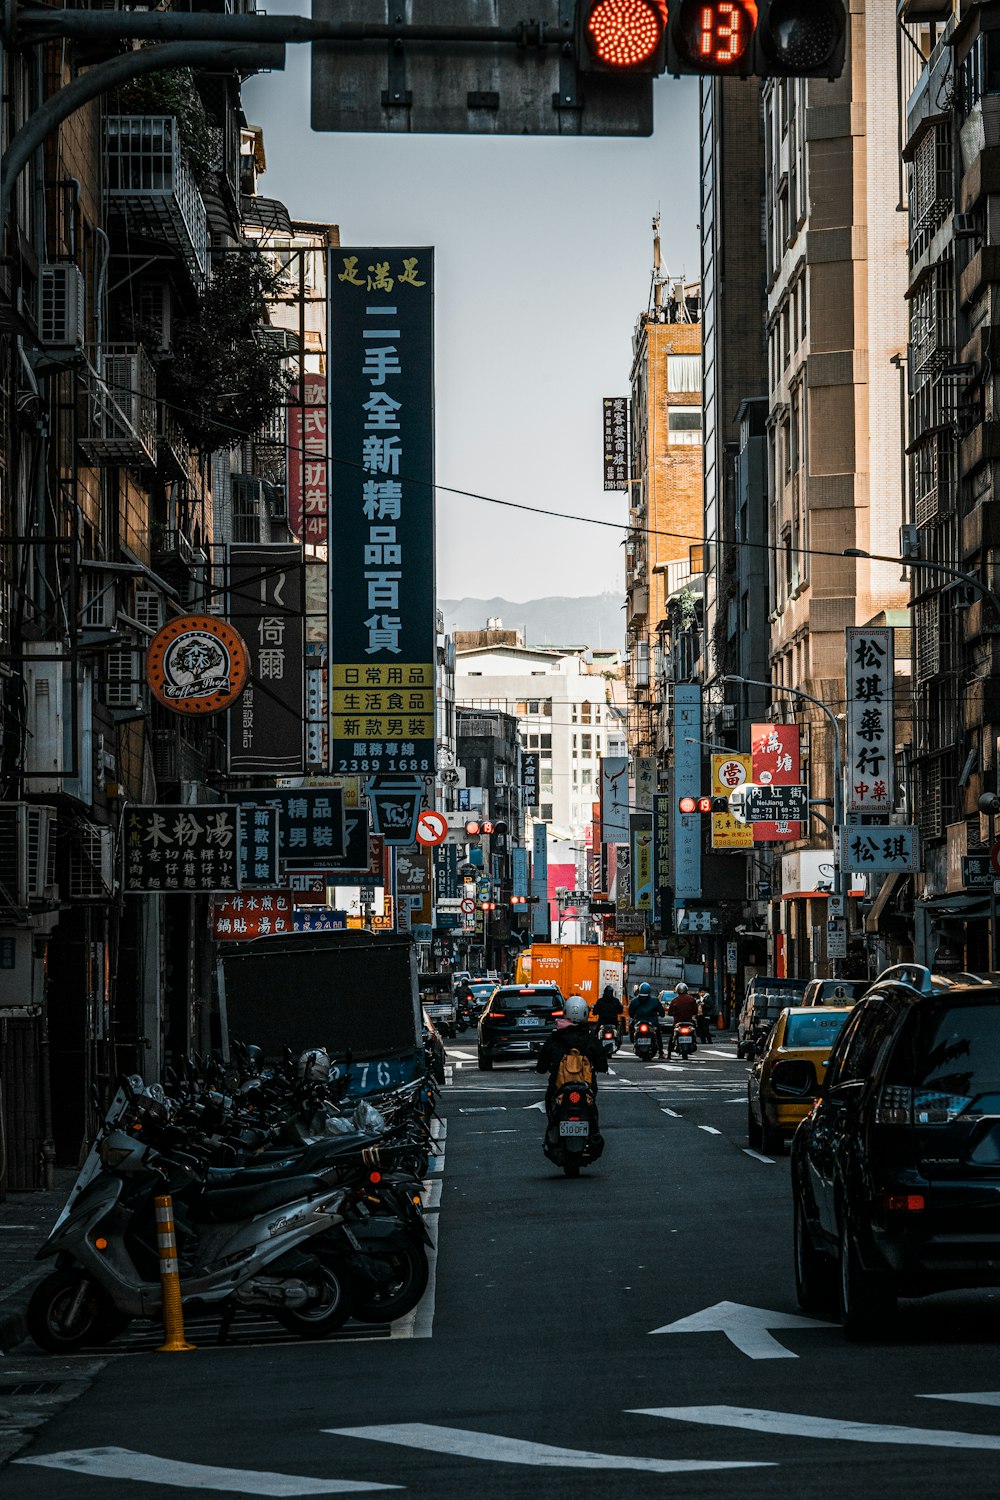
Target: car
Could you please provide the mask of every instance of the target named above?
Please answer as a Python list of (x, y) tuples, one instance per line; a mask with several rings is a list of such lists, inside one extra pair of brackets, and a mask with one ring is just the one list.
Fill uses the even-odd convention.
[(563, 1013), (563, 996), (556, 985), (513, 985), (496, 987), (478, 1023), (478, 1065), (480, 1070), (489, 1071), (498, 1058), (536, 1058), (545, 1041), (555, 1029), (556, 1022)]
[(855, 980), (837, 978), (825, 978), (808, 981), (801, 1002), (802, 1006), (828, 1006), (839, 1007), (852, 1005), (864, 995), (871, 986), (871, 979)]
[(743, 1005), (738, 1021), (737, 1056), (748, 1058), (754, 1056), (758, 1038), (767, 1034), (783, 1008), (801, 1004), (806, 982), (801, 979), (772, 976), (756, 976), (748, 982)]
[(445, 1036), (454, 1035), (456, 1024), (456, 1007), (451, 975), (446, 973), (423, 973), (418, 976), (418, 985), (421, 1001), (428, 1014)]
[(750, 1147), (771, 1154), (778, 1152), (811, 1108), (822, 1084), (832, 1047), (850, 1012), (850, 1007), (825, 1006), (820, 1009), (799, 1007), (783, 1009), (767, 1035), (758, 1042), (758, 1054), (748, 1080), (748, 1143)]
[(819, 1099), (792, 1139), (792, 1161), (794, 1267), (798, 1300), (805, 1311), (816, 1311), (837, 1300), (845, 1332), (853, 1339), (871, 1337), (883, 1329), (900, 1295), (919, 1297), (943, 1290), (1000, 1285), (1000, 985), (983, 982), (980, 976), (936, 975), (914, 964), (886, 970), (852, 1011), (836, 1042)]
[(469, 982), (470, 1000), (470, 1010), (474, 1021), (478, 1021), (490, 998), (497, 987), (497, 981), (490, 979), (474, 978)]

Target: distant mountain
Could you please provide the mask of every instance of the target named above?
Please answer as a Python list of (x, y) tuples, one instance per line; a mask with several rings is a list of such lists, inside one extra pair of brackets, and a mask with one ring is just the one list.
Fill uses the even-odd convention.
[(446, 631), (485, 629), (488, 619), (499, 618), (505, 628), (522, 630), (527, 645), (582, 646), (624, 649), (625, 640), (624, 596), (608, 593), (602, 595), (579, 597), (549, 597), (526, 602), (514, 602), (501, 598), (479, 599), (471, 598), (438, 600), (444, 614)]

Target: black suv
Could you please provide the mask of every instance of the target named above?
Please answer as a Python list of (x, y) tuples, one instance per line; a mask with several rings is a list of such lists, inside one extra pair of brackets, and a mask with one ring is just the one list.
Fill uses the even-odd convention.
[(892, 1315), (898, 1295), (918, 1296), (956, 1288), (1000, 1285), (1000, 986), (969, 975), (935, 975), (913, 964), (887, 970), (852, 1011), (835, 1044), (820, 1097), (795, 1134), (792, 1147), (795, 1277), (799, 1302), (806, 1311), (822, 1310), (839, 1294), (841, 1320), (849, 1337), (862, 1338), (877, 1333)]
[(555, 985), (538, 986), (502, 986), (495, 990), (478, 1023), (478, 1065), (480, 1070), (490, 1071), (496, 1058), (525, 1058), (536, 1057), (545, 1041), (555, 1028), (556, 1021), (563, 1013), (563, 996)]

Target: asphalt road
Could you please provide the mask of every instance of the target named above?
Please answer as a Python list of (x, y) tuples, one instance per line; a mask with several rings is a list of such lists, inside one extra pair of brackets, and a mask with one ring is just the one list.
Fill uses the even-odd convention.
[[(5, 1500), (105, 1500), (176, 1495), (178, 1487), (243, 1495), (348, 1494), (394, 1485), (420, 1500), (584, 1496), (773, 1497), (775, 1493), (939, 1500), (943, 1492), (993, 1497), (1000, 1437), (1000, 1295), (963, 1295), (904, 1305), (892, 1337), (875, 1346), (850, 1346), (837, 1329), (797, 1317), (791, 1270), (787, 1156), (774, 1162), (746, 1154), (745, 1073), (729, 1043), (701, 1050), (692, 1062), (661, 1068), (619, 1056), (599, 1095), (607, 1152), (576, 1182), (557, 1175), (542, 1156), (541, 1080), (517, 1067), (478, 1073), (472, 1044), (453, 1045), (453, 1078), (443, 1097), (442, 1153), (432, 1178), (439, 1248), (434, 1288), (409, 1324), (390, 1338), (199, 1349), (194, 1354), (113, 1354), (84, 1395), (56, 1412), (0, 1481)], [(37, 1358), (38, 1380), (53, 1362)]]

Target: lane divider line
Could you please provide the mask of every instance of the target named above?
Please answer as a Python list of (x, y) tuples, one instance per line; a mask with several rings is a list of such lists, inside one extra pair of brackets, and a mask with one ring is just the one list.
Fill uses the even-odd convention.
[(742, 1148), (744, 1154), (762, 1163), (772, 1165), (776, 1164), (774, 1159), (763, 1154), (751, 1148)]
[(708, 1125), (700, 1125), (696, 1128), (706, 1133), (709, 1133), (715, 1136), (721, 1136), (722, 1132), (716, 1128)]
[(400, 1490), (403, 1486), (358, 1480), (322, 1479), (270, 1472), (259, 1472), (178, 1461), (115, 1446), (108, 1446), (26, 1456), (13, 1462), (99, 1477), (185, 1488), (200, 1491), (223, 1491), (245, 1496), (265, 1496), (288, 1497)]

